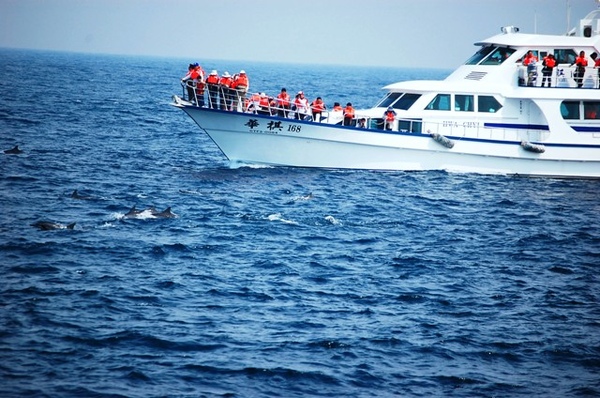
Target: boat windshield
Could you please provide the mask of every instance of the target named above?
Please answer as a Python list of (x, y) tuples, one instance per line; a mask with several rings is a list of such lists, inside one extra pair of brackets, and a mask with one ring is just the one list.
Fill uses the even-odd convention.
[(404, 93), (389, 93), (375, 107), (387, 107), (391, 106), (396, 109), (403, 110), (408, 110), (421, 96), (420, 94)]
[(512, 55), (516, 50), (508, 47), (484, 46), (477, 51), (473, 56), (466, 61), (465, 65), (497, 65), (501, 64)]
[(375, 106), (378, 107), (387, 107), (389, 106), (399, 98), (403, 93), (391, 92), (390, 92)]

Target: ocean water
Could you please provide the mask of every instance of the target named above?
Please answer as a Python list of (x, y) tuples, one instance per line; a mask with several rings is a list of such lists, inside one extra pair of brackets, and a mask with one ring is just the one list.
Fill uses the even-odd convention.
[[(450, 71), (294, 65), (202, 60), (142, 58), (0, 49), (0, 150), (20, 145), (21, 155), (0, 154), (0, 397), (600, 397), (600, 182), (422, 172), (339, 171), (230, 165), (211, 142), (183, 112), (169, 105), (189, 62), (199, 61), (206, 70), (248, 71), (252, 91), (304, 90), (310, 99), (320, 94), (327, 103), (352, 101), (357, 107), (370, 107), (382, 96), (381, 87), (398, 80), (445, 77)], [(160, 210), (170, 207), (176, 218), (153, 217), (150, 207)], [(31, 224), (44, 220), (61, 228), (43, 231)], [(143, 213), (125, 216), (133, 206)]]

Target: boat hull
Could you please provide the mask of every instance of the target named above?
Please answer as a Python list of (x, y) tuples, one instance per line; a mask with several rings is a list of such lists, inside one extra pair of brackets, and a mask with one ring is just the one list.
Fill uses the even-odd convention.
[(600, 178), (600, 161), (597, 157), (600, 145), (564, 145), (544, 142), (544, 152), (527, 150), (527, 146), (521, 142), (446, 136), (440, 139), (439, 134), (389, 132), (380, 130), (365, 129), (238, 112), (231, 112), (197, 107), (176, 101), (173, 105), (184, 110), (213, 141), (230, 161), (262, 165), (347, 169), (392, 170), (441, 170), (470, 173), (586, 178)]

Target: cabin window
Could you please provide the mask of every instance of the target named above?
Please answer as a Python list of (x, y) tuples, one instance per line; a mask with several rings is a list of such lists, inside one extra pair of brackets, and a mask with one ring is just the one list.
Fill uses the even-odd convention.
[(420, 119), (402, 119), (398, 121), (398, 129), (400, 132), (421, 133), (422, 129), (422, 120)]
[(579, 105), (580, 105), (579, 101), (563, 101), (560, 108), (563, 119), (576, 120), (580, 119), (580, 109)]
[(435, 110), (450, 111), (451, 109), (451, 98), (450, 94), (438, 94), (427, 106), (425, 109), (430, 110)]
[(481, 48), (472, 56), (472, 57), (467, 60), (465, 64), (468, 65), (476, 65), (483, 59), (491, 53), (496, 47), (492, 46), (486, 46)]
[(497, 65), (501, 64), (513, 54), (516, 50), (506, 47), (497, 47), (480, 65)]
[(462, 111), (473, 112), (474, 110), (474, 96), (472, 95), (457, 95), (459, 94), (455, 95), (455, 111)]
[(421, 95), (419, 94), (414, 94), (408, 93), (404, 95), (401, 98), (393, 104), (393, 107), (397, 109), (403, 110), (407, 110), (419, 99)]
[(554, 51), (554, 57), (556, 58), (557, 64), (574, 64), (577, 57), (577, 53), (572, 49), (557, 49), (555, 50)]
[(502, 105), (492, 96), (486, 96), (480, 95), (482, 96), (478, 96), (478, 112), (494, 113), (501, 109)]
[(396, 101), (403, 93), (401, 93), (391, 92), (382, 99), (377, 106), (378, 107), (384, 107), (386, 108)]
[(584, 119), (600, 119), (600, 101), (585, 101), (583, 102), (584, 114)]

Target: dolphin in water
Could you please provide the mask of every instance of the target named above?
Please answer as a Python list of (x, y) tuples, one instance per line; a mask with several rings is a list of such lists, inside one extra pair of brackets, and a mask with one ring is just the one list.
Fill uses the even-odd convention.
[(164, 210), (160, 212), (156, 211), (156, 209), (152, 208), (151, 209), (151, 213), (154, 217), (159, 218), (174, 218), (177, 216), (171, 211), (171, 207), (169, 206)]
[(173, 218), (178, 217), (173, 212), (172, 214), (171, 207), (167, 207), (164, 211), (159, 211), (154, 207), (149, 207), (143, 210), (137, 210), (135, 204), (128, 212), (124, 214), (123, 218)]
[(79, 194), (77, 189), (75, 189), (70, 196), (71, 198), (76, 199), (82, 200), (86, 200), (93, 199), (89, 196)]
[(19, 149), (18, 145), (15, 145), (12, 149), (4, 150), (4, 153), (7, 154), (20, 154), (24, 152), (20, 149)]
[(30, 225), (44, 231), (52, 230), (65, 229), (74, 229), (76, 222), (65, 225), (58, 223), (47, 221), (38, 221)]
[(124, 218), (134, 218), (141, 214), (144, 210), (137, 210), (135, 204), (128, 212), (124, 214)]

